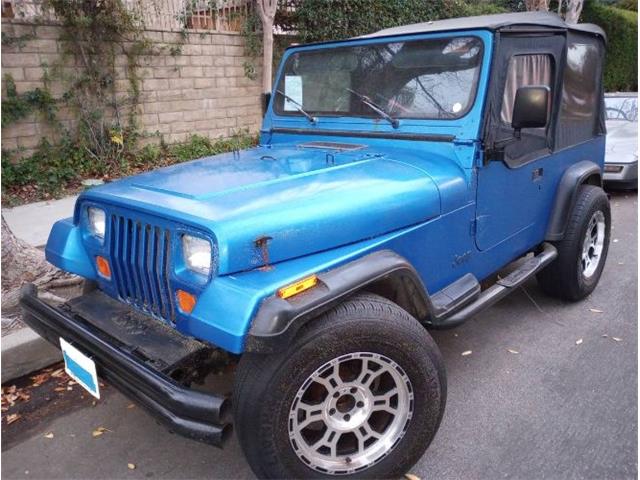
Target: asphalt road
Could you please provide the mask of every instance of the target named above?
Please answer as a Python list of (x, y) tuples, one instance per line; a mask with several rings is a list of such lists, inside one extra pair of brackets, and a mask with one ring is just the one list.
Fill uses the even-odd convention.
[[(572, 305), (544, 297), (533, 281), (523, 289), (454, 331), (434, 332), (434, 336), (443, 353), (448, 373), (448, 405), (439, 433), (412, 473), (423, 479), (573, 478), (616, 479), (637, 477), (637, 247), (637, 195), (616, 194), (611, 199), (614, 229), (608, 261), (598, 289), (586, 300)], [(104, 399), (92, 407), (90, 401), (20, 426), (3, 433), (2, 478), (41, 478), (112, 479), (253, 478), (235, 439), (222, 451), (169, 434), (138, 408), (128, 408), (130, 401), (108, 389)], [(101, 426), (110, 430), (96, 438), (91, 432)], [(55, 433), (53, 439), (43, 436), (49, 432)], [(473, 354), (461, 356), (468, 349)]]

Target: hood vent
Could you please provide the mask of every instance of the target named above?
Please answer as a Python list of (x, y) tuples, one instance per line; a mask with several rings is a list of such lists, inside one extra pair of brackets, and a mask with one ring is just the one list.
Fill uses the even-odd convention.
[(328, 149), (340, 151), (352, 151), (361, 149), (366, 148), (366, 145), (345, 143), (331, 142), (317, 141), (307, 142), (308, 143), (299, 144), (298, 146), (303, 148), (307, 148)]

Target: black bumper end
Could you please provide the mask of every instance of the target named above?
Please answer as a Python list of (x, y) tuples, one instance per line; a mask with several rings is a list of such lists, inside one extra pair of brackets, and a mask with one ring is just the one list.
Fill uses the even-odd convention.
[[(152, 367), (135, 353), (135, 346), (127, 345), (96, 327), (89, 319), (67, 310), (51, 306), (38, 298), (36, 286), (30, 284), (22, 287), (20, 303), (24, 313), (23, 320), (37, 333), (59, 348), (59, 338), (62, 337), (90, 356), (95, 361), (98, 375), (144, 407), (173, 432), (198, 441), (221, 447), (231, 432), (229, 400), (224, 397), (191, 389), (180, 384), (164, 373)], [(105, 297), (105, 308), (111, 307), (110, 302), (116, 302)]]

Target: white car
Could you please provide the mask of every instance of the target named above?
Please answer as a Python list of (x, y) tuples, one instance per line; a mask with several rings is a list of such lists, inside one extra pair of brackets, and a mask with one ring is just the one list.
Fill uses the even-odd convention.
[(604, 181), (606, 185), (613, 187), (637, 189), (638, 175), (638, 116), (637, 93), (605, 93), (606, 119), (607, 136), (604, 173)]

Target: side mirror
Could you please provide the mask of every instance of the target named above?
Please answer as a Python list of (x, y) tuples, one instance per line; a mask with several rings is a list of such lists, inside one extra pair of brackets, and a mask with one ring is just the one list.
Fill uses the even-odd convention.
[(516, 93), (512, 118), (512, 127), (517, 132), (525, 128), (541, 128), (547, 125), (548, 119), (550, 90), (548, 86), (524, 86), (517, 89)]

